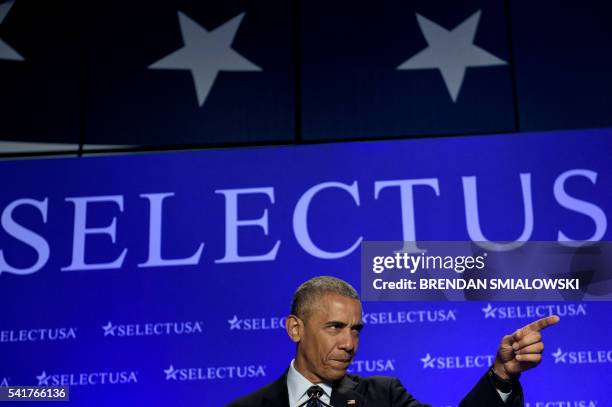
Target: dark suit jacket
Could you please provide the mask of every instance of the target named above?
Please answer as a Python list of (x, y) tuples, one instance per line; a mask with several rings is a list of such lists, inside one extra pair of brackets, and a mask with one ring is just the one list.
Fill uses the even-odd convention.
[[(398, 379), (391, 377), (378, 376), (364, 377), (353, 375), (347, 375), (333, 386), (330, 404), (334, 407), (424, 407), (428, 406), (417, 401), (408, 393)], [(502, 401), (489, 377), (485, 374), (458, 406), (463, 407), (518, 407), (523, 406), (522, 390), (519, 384), (506, 404)], [(289, 407), (286, 373), (274, 382), (254, 392), (231, 403), (226, 407)], [(444, 392), (444, 387), (450, 384), (440, 383), (440, 390)], [(347, 403), (350, 399), (356, 402)]]

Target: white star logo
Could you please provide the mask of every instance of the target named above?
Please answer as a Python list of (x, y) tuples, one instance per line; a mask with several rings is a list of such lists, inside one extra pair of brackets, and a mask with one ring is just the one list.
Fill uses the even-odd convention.
[(164, 369), (164, 373), (166, 374), (166, 380), (177, 380), (177, 378), (176, 376), (178, 372), (179, 371), (172, 366), (174, 365), (170, 365), (168, 369)]
[(47, 375), (45, 371), (44, 371), (40, 374), (42, 375), (36, 376), (36, 377), (38, 381), (38, 386), (43, 386), (41, 385), (47, 386), (49, 385), (48, 382), (51, 377), (52, 376)]
[(436, 69), (440, 71), (448, 91), (453, 101), (456, 101), (461, 88), (467, 67), (484, 67), (502, 65), (506, 65), (506, 62), (477, 46), (473, 43), (481, 12), (479, 10), (452, 30), (448, 30), (417, 13), (417, 21), (429, 46), (418, 53), (397, 67), (397, 70)]
[(103, 332), (104, 330), (104, 335), (105, 337), (110, 335), (113, 336), (115, 335), (115, 331), (116, 327), (112, 325), (112, 323), (110, 320), (107, 324), (107, 325), (102, 326)]
[(423, 368), (434, 368), (434, 366), (435, 358), (432, 358), (430, 354), (428, 352), (427, 355), (425, 357), (420, 359), (423, 364)]
[[(0, 60), (8, 60), (23, 61), (24, 58), (3, 41), (0, 38)], [(7, 15), (14, 4), (14, 0), (12, 0), (0, 5), (0, 25)]]
[(552, 353), (552, 355), (555, 359), (554, 363), (556, 364), (559, 363), (566, 363), (566, 360), (567, 352), (563, 353), (560, 347), (559, 347), (556, 352)]
[(239, 331), (241, 328), (241, 323), (242, 321), (238, 319), (237, 315), (233, 315), (235, 316), (231, 319), (227, 321), (230, 325), (230, 330), (238, 329)]
[(497, 308), (493, 308), (491, 304), (489, 303), (487, 306), (487, 307), (481, 309), (485, 314), (485, 319), (491, 318), (495, 318), (496, 316), (496, 314)]
[(200, 107), (204, 104), (220, 70), (221, 71), (261, 71), (262, 69), (245, 58), (230, 47), (245, 13), (240, 14), (212, 31), (208, 31), (184, 14), (179, 12), (179, 20), (184, 46), (149, 66), (150, 69), (190, 70), (196, 90), (197, 97)]

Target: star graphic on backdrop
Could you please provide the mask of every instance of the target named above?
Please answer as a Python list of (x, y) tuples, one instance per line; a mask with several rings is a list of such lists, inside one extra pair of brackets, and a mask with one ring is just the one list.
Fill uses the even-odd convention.
[(208, 31), (184, 14), (179, 12), (179, 20), (184, 46), (149, 66), (152, 69), (190, 70), (193, 79), (199, 104), (203, 105), (215, 81), (219, 71), (261, 71), (262, 69), (245, 58), (230, 47), (245, 13), (240, 14), (212, 31)]
[(422, 16), (417, 14), (417, 21), (429, 46), (413, 56), (398, 66), (397, 70), (438, 69), (442, 76), (448, 91), (453, 101), (456, 101), (461, 88), (467, 67), (483, 67), (504, 65), (508, 63), (473, 44), (480, 17), (481, 11), (479, 10), (456, 27), (450, 31)]
[(425, 357), (420, 359), (423, 364), (423, 368), (434, 368), (434, 364), (435, 358), (432, 358), (430, 354), (428, 352)]
[(555, 358), (554, 363), (566, 363), (566, 360), (567, 352), (563, 352), (560, 347), (559, 347), (556, 352), (552, 353), (552, 356)]
[(104, 330), (104, 335), (105, 337), (109, 335), (114, 336), (116, 327), (112, 325), (112, 323), (110, 320), (106, 325), (102, 326), (103, 332)]
[[(11, 60), (22, 61), (25, 59), (13, 49), (10, 46), (0, 39), (0, 60)], [(13, 0), (7, 2), (0, 5), (0, 23), (1, 25), (12, 7), (15, 1)]]
[(487, 306), (487, 307), (481, 309), (485, 314), (485, 319), (491, 318), (495, 318), (496, 314), (497, 308), (492, 307), (492, 306), (489, 302)]
[(165, 369), (163, 370), (166, 375), (166, 380), (177, 380), (177, 374), (179, 371), (172, 366), (174, 365), (170, 365), (168, 369)]
[(36, 376), (36, 377), (38, 381), (38, 386), (47, 386), (49, 385), (48, 382), (51, 377), (52, 376), (48, 376), (44, 370), (41, 374), (42, 375)]
[(241, 329), (241, 323), (242, 321), (238, 319), (237, 315), (233, 315), (235, 316), (231, 319), (226, 321), (230, 324), (230, 330), (239, 329)]

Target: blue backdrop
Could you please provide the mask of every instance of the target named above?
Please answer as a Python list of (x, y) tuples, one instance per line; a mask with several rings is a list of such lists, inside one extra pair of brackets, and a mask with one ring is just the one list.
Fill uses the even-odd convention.
[[(0, 198), (1, 223), (0, 234), (0, 385), (71, 385), (71, 405), (220, 406), (277, 378), (287, 367), (295, 349), (282, 328), (293, 291), (303, 280), (322, 273), (339, 276), (359, 287), (359, 249), (349, 250), (357, 240), (469, 240), (462, 177), (476, 177), (479, 215), (483, 233), (488, 240), (516, 240), (525, 230), (525, 190), (530, 193), (534, 220), (528, 239), (558, 241), (559, 232), (574, 240), (611, 240), (607, 221), (612, 213), (612, 130), (598, 130), (261, 148), (0, 162), (4, 182)], [(415, 397), (438, 406), (454, 406), (489, 365), (502, 336), (537, 318), (555, 313), (562, 317), (561, 323), (545, 332), (546, 352), (541, 366), (522, 377), (529, 406), (606, 406), (612, 404), (608, 383), (612, 377), (612, 344), (610, 302), (527, 303), (366, 303), (361, 347), (351, 371), (363, 375), (379, 374), (398, 376)], [(425, 180), (438, 186), (414, 186), (412, 199), (401, 204), (399, 187), (388, 187), (375, 194), (376, 184), (385, 181)]]

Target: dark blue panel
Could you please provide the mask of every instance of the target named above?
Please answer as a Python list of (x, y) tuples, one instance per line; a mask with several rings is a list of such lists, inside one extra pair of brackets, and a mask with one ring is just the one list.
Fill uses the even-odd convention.
[[(506, 21), (502, 2), (478, 1), (469, 0), (452, 2), (430, 1), (398, 2), (394, 1), (368, 2), (339, 1), (333, 2), (312, 1), (302, 2), (301, 15), (301, 48), (304, 139), (338, 139), (358, 137), (374, 137), (472, 132), (515, 131), (511, 75), (508, 64), (467, 68), (454, 102), (438, 69), (398, 70), (398, 66), (428, 47), (428, 43), (417, 20), (417, 13), (432, 22), (431, 27), (440, 26), (454, 34), (439, 43), (443, 58), (448, 57), (450, 62), (444, 66), (455, 67), (463, 60), (474, 62), (474, 58), (458, 53), (461, 47), (450, 45), (450, 38), (457, 38), (455, 29), (480, 10), (473, 44), (508, 63)], [(476, 59), (486, 62), (487, 58)]]
[[(79, 30), (76, 6), (65, 1), (43, 2), (0, 2), (0, 152), (65, 151), (74, 150), (78, 147), (79, 135), (81, 76), (80, 54), (78, 46)], [(14, 142), (27, 144), (15, 145)]]
[[(90, 19), (94, 21), (91, 45), (88, 51), (89, 61), (86, 144), (108, 144), (148, 146), (291, 140), (294, 132), (293, 110), (294, 87), (291, 36), (291, 3), (279, 1), (262, 3), (241, 1), (189, 2), (164, 1), (160, 2), (104, 2), (103, 8), (92, 11)], [(204, 43), (207, 31), (209, 39), (224, 30), (231, 33), (225, 36), (231, 45), (223, 48), (236, 59), (223, 66), (216, 77), (204, 75), (195, 81), (190, 69), (152, 69), (154, 64), (163, 65), (162, 61), (186, 45), (197, 44), (186, 65), (210, 69), (225, 58), (211, 51), (211, 44)], [(196, 88), (204, 94), (206, 77), (213, 79), (207, 96), (199, 98)], [(251, 65), (261, 70), (244, 69), (241, 64)]]
[(608, 2), (589, 0), (578, 3), (570, 1), (520, 1), (510, 1), (513, 46), (516, 65), (516, 78), (521, 130), (565, 128), (599, 127), (612, 125), (612, 114), (610, 108), (612, 104), (612, 23), (612, 5)]

